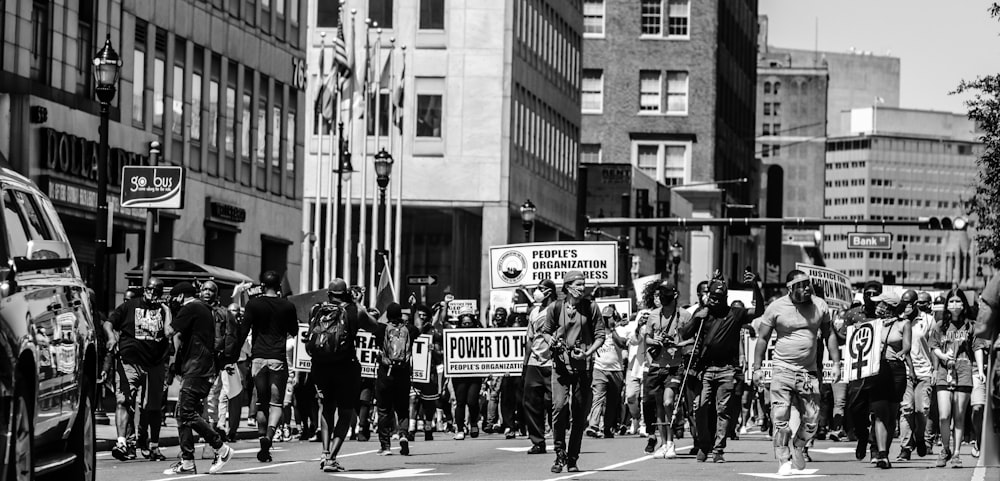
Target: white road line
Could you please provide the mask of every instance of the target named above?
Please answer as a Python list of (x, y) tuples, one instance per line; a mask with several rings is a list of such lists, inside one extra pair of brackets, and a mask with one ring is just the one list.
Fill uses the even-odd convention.
[[(543, 481), (560, 481), (577, 478), (597, 473), (603, 471), (609, 471), (628, 465), (653, 459), (653, 455), (646, 455), (639, 458), (625, 461), (590, 471), (575, 473), (565, 476), (555, 478), (551, 478)], [(689, 449), (693, 446), (684, 446), (674, 448), (679, 451)]]
[[(985, 481), (986, 473), (987, 469), (981, 460), (975, 468), (972, 476), (971, 481)], [(981, 457), (982, 460), (982, 454)]]
[[(221, 471), (223, 473), (234, 473), (254, 471), (265, 469), (276, 468), (294, 465), (302, 463), (304, 461), (293, 461), (295, 462), (290, 462), (274, 464), (269, 464), (255, 467), (236, 470)], [(187, 479), (209, 476), (206, 472), (201, 474), (196, 474), (184, 476), (175, 476), (153, 480), (151, 481), (165, 481)]]
[[(369, 451), (364, 451), (347, 454), (340, 454), (337, 458), (338, 460), (342, 458), (368, 454), (375, 453), (379, 450), (367, 450)], [(315, 458), (311, 461), (318, 461), (323, 458)], [(399, 449), (397, 448), (389, 448), (392, 450)]]

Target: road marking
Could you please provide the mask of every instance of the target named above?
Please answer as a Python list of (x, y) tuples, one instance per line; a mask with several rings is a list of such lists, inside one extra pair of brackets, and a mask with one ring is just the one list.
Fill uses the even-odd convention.
[[(233, 454), (237, 454), (256, 453), (261, 449), (259, 448), (252, 448), (237, 450), (233, 450)], [(285, 448), (271, 448), (269, 452), (278, 452), (285, 451)]]
[(793, 470), (791, 475), (782, 475), (774, 473), (740, 473), (738, 474), (750, 476), (773, 479), (800, 479), (821, 477), (825, 477), (826, 475), (816, 474), (818, 469)]
[[(495, 448), (499, 450), (511, 452), (527, 452), (532, 448), (530, 447), (505, 447)], [(546, 449), (550, 451), (554, 450), (554, 445), (548, 445)]]
[(856, 448), (836, 447), (831, 447), (829, 448), (820, 449), (810, 448), (809, 451), (811, 453), (815, 453), (815, 452), (831, 454), (841, 454), (854, 453)]
[[(583, 472), (573, 473), (569, 475), (555, 478), (551, 478), (543, 481), (561, 481), (569, 479), (573, 479), (597, 473), (603, 471), (608, 471), (617, 469), (624, 466), (653, 459), (653, 455), (646, 455), (641, 457), (607, 466), (594, 470)], [(680, 447), (676, 447), (675, 450), (680, 451), (689, 449), (694, 446), (684, 446)]]
[(978, 462), (976, 467), (975, 467), (971, 481), (985, 481), (986, 475), (987, 470), (982, 460), (985, 457), (981, 455), (980, 461)]
[[(255, 471), (264, 469), (284, 467), (303, 463), (301, 461), (293, 461), (295, 462), (290, 462), (274, 464), (268, 464), (255, 467), (236, 470), (222, 471), (222, 473), (234, 473)], [(200, 474), (196, 474), (184, 476), (174, 476), (152, 480), (153, 481), (167, 481), (185, 479), (197, 478), (206, 476), (210, 476), (207, 472)]]
[(366, 480), (383, 479), (388, 479), (446, 475), (451, 473), (428, 473), (435, 468), (409, 468), (405, 469), (401, 469), (379, 473), (340, 474), (336, 474), (332, 476)]

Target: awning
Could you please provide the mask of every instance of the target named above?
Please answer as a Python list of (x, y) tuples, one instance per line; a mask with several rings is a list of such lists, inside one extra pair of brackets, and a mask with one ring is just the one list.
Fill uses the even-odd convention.
[[(243, 282), (253, 282), (253, 279), (239, 272), (221, 267), (198, 263), (178, 258), (158, 258), (151, 261), (151, 274), (164, 280), (170, 279), (187, 280), (212, 280), (234, 285)], [(127, 272), (125, 278), (142, 278), (142, 266), (140, 265)]]

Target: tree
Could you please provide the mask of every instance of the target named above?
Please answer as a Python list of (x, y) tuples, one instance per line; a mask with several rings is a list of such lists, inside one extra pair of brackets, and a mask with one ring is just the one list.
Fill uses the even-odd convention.
[[(966, 204), (967, 213), (975, 217), (976, 237), (980, 254), (991, 254), (994, 267), (1000, 267), (1000, 74), (979, 77), (972, 81), (963, 80), (953, 93), (971, 93), (974, 97), (967, 101), (968, 117), (975, 122), (983, 132), (981, 139), (984, 145), (983, 152), (976, 162), (979, 169), (973, 197)], [(991, 17), (1000, 20), (1000, 3), (994, 2), (989, 10)]]

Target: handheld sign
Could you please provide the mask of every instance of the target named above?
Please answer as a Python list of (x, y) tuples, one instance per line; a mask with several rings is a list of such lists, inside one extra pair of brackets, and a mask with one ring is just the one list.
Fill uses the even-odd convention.
[(445, 377), (481, 377), (493, 374), (507, 374), (520, 375), (525, 357), (525, 346), (526, 328), (496, 328), (492, 329), (445, 329), (444, 334), (444, 352)]
[(796, 263), (796, 269), (805, 272), (811, 279), (813, 285), (823, 290), (823, 298), (830, 307), (841, 311), (845, 311), (849, 309), (853, 301), (853, 293), (849, 277), (836, 270), (824, 267), (801, 263)]
[(626, 323), (630, 320), (632, 312), (632, 303), (630, 298), (601, 298), (595, 300), (602, 313), (604, 308), (607, 306), (613, 306), (622, 319), (621, 323)]
[(429, 335), (420, 335), (413, 343), (411, 383), (430, 383), (431, 357), (432, 337)]
[(550, 279), (558, 285), (562, 285), (562, 280), (569, 271), (581, 271), (585, 277), (588, 285), (618, 285), (618, 247), (616, 242), (550, 242), (546, 243), (517, 244), (490, 247), (490, 269), (491, 289), (496, 289), (538, 284), (541, 280)]
[(448, 304), (447, 313), (449, 318), (453, 319), (457, 319), (461, 312), (470, 311), (477, 315), (478, 315), (478, 300), (472, 299), (453, 299)]
[(883, 320), (875, 320), (848, 326), (846, 334), (844, 369), (847, 375), (847, 381), (853, 381), (877, 375), (880, 369), (883, 335)]

